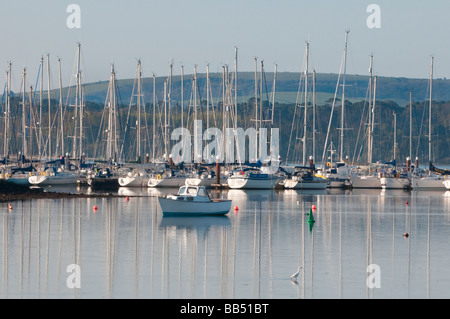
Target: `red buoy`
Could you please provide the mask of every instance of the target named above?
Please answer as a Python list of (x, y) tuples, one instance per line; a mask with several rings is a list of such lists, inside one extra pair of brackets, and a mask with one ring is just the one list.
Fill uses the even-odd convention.
[(235, 206), (234, 209), (234, 210), (236, 214), (239, 210), (238, 206)]
[(129, 197), (127, 195), (126, 200), (127, 201), (129, 201)]
[(312, 210), (316, 210), (316, 205), (313, 204), (312, 206)]
[(406, 200), (405, 205), (408, 205), (408, 201), (407, 202)]
[(98, 207), (97, 209), (97, 206), (94, 206), (93, 209), (95, 211), (97, 211)]
[(12, 210), (12, 204), (10, 203), (8, 204), (9, 210)]

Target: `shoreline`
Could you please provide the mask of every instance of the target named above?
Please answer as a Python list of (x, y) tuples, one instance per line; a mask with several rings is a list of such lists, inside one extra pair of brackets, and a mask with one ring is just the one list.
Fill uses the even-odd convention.
[(0, 203), (3, 203), (11, 201), (17, 201), (33, 199), (39, 199), (46, 198), (50, 199), (71, 198), (101, 198), (124, 197), (121, 195), (110, 193), (92, 194), (74, 193), (58, 192), (54, 192), (44, 191), (44, 189), (35, 189), (25, 185), (17, 185), (6, 181), (0, 180)]

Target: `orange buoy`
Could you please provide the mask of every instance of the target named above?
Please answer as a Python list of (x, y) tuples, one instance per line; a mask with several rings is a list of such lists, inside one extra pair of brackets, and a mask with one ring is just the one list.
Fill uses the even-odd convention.
[(405, 238), (409, 237), (409, 234), (408, 233), (404, 233), (403, 235)]
[(9, 210), (12, 210), (12, 205), (10, 202), (8, 205)]

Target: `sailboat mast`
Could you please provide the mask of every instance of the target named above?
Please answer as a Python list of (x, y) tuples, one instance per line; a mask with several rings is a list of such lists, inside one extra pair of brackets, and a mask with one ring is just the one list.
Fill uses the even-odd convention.
[(274, 67), (274, 72), (273, 85), (272, 100), (272, 104), (271, 121), (271, 126), (273, 126), (274, 118), (274, 114), (275, 96), (276, 88), (277, 70), (277, 64), (275, 64)]
[(167, 120), (167, 81), (165, 81), (164, 84), (164, 115), (165, 113), (164, 120), (164, 156), (166, 161), (168, 155), (167, 153), (168, 151), (167, 138), (167, 125), (168, 127)]
[(8, 64), (8, 68), (6, 80), (7, 86), (6, 95), (7, 93), (6, 100), (5, 128), (4, 143), (4, 155), (6, 158), (9, 154), (9, 128), (10, 122), (9, 124), (10, 118), (10, 105), (11, 77), (11, 67), (12, 63), (10, 61)]
[(49, 159), (51, 158), (52, 154), (51, 149), (52, 151), (51, 142), (51, 108), (50, 89), (50, 69), (49, 54), (47, 54), (47, 64), (48, 88), (47, 92), (48, 104), (48, 129), (48, 155)]
[(313, 91), (313, 116), (312, 135), (312, 145), (313, 149), (312, 154), (314, 162), (315, 163), (315, 145), (316, 125), (316, 92), (315, 88), (316, 82), (316, 72), (314, 68), (313, 71), (312, 79)]
[(430, 164), (432, 161), (432, 157), (431, 142), (431, 138), (432, 130), (431, 126), (432, 106), (432, 88), (433, 74), (434, 58), (432, 55), (431, 59), (431, 63), (430, 80), (430, 88), (429, 107), (429, 132), (428, 136), (429, 160)]
[(344, 125), (345, 105), (345, 96), (346, 76), (347, 55), (348, 37), (348, 33), (349, 35), (350, 30), (345, 30), (346, 34), (345, 40), (344, 59), (344, 71), (343, 76), (342, 93), (342, 97), (341, 118), (340, 139), (340, 160), (343, 161), (343, 150), (344, 146), (343, 142), (344, 136)]
[(40, 64), (40, 73), (41, 71), (40, 78), (41, 76), (40, 85), (40, 90), (39, 109), (39, 125), (38, 144), (38, 148), (39, 160), (41, 157), (41, 145), (43, 144), (42, 135), (42, 116), (43, 96), (43, 84), (44, 76), (43, 78), (44, 73), (43, 68), (44, 59), (42, 55), (41, 57)]
[(235, 114), (234, 121), (235, 119), (234, 127), (236, 130), (237, 126), (237, 107), (238, 101), (237, 103), (238, 97), (237, 99), (238, 93), (237, 81), (238, 79), (238, 49), (239, 48), (235, 47), (235, 59), (234, 63), (235, 73), (235, 93), (235, 102)]
[(302, 154), (303, 158), (302, 162), (305, 167), (306, 163), (306, 144), (307, 124), (307, 101), (308, 95), (307, 97), (308, 83), (309, 62), (309, 43), (310, 42), (306, 41), (306, 66), (304, 74), (305, 76), (305, 81), (304, 102), (304, 112), (303, 133), (303, 150)]
[(155, 145), (156, 131), (156, 89), (156, 76), (153, 72), (153, 123), (152, 127), (153, 131), (152, 143), (153, 153), (152, 155), (153, 163), (155, 162), (155, 155), (156, 149)]
[(394, 120), (394, 144), (393, 155), (394, 153), (393, 158), (395, 162), (396, 160), (396, 153), (397, 147), (396, 134), (397, 136), (396, 131), (396, 114), (397, 113), (393, 112)]
[(370, 75), (369, 82), (369, 110), (368, 131), (368, 157), (367, 161), (369, 165), (372, 163), (372, 117), (373, 113), (372, 100), (372, 94), (373, 68), (372, 70), (373, 62), (373, 55), (371, 55), (370, 58), (370, 64), (369, 71)]
[(412, 161), (412, 91), (410, 91), (410, 95), (409, 112), (409, 132), (409, 156)]
[(59, 79), (59, 98), (60, 118), (60, 125), (61, 151), (61, 155), (65, 156), (64, 155), (64, 126), (63, 115), (64, 117), (63, 111), (62, 92), (62, 81), (61, 64), (61, 60), (59, 57), (58, 61)]
[(25, 156), (27, 155), (27, 149), (26, 130), (26, 117), (25, 96), (26, 76), (26, 68), (24, 68), (22, 74), (22, 90), (23, 88), (22, 97), (22, 133), (23, 137), (22, 150), (22, 155)]
[(141, 93), (142, 95), (141, 88), (141, 62), (139, 59), (138, 64), (138, 89), (137, 110), (138, 114), (137, 127), (137, 159), (139, 159), (140, 161), (141, 155)]
[[(257, 135), (258, 133), (258, 90), (257, 86), (258, 82), (257, 77), (257, 59), (255, 56), (255, 69), (254, 73), (255, 89), (255, 129)], [(256, 141), (256, 146), (255, 144), (256, 150), (255, 154), (258, 154), (258, 142)], [(255, 139), (257, 140), (259, 139)], [(249, 160), (250, 162), (250, 159)]]
[[(73, 158), (76, 158), (77, 154), (76, 152), (77, 146), (77, 138), (79, 138), (79, 155), (82, 156), (82, 137), (83, 133), (82, 120), (82, 103), (80, 99), (81, 94), (80, 91), (81, 91), (80, 84), (81, 80), (80, 63), (80, 50), (81, 44), (77, 42), (77, 55), (76, 70), (77, 68), (76, 77), (76, 82), (75, 105), (75, 129), (73, 139)], [(77, 117), (79, 112), (80, 117), (79, 122)], [(78, 134), (78, 128), (80, 132)]]

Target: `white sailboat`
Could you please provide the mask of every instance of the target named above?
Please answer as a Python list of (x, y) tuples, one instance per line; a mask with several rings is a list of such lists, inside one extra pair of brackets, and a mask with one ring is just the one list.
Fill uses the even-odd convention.
[(248, 168), (250, 169), (236, 170), (232, 171), (231, 175), (228, 177), (227, 182), (228, 186), (232, 189), (274, 189), (278, 181), (278, 177), (274, 174), (269, 174), (263, 173), (257, 169), (253, 168)]
[[(415, 190), (445, 190), (446, 188), (444, 184), (444, 177), (441, 175), (431, 173), (431, 164), (430, 169), (426, 175), (421, 175), (416, 166), (416, 170), (411, 180), (411, 187)], [(432, 164), (431, 138), (432, 130), (431, 124), (432, 110), (432, 91), (433, 71), (433, 67), (434, 57), (431, 57), (430, 87), (429, 104), (429, 123), (428, 142), (429, 150), (428, 148), (429, 156), (429, 163)]]
[(148, 182), (150, 178), (150, 176), (146, 171), (142, 170), (137, 170), (129, 172), (124, 176), (119, 177), (118, 182), (121, 187), (148, 187)]
[(327, 178), (318, 177), (313, 175), (308, 171), (300, 171), (295, 173), (288, 179), (284, 180), (283, 185), (285, 189), (323, 189), (327, 188)]
[[(376, 173), (375, 174), (371, 173), (371, 169), (373, 157), (373, 136), (375, 100), (376, 92), (376, 76), (373, 80), (373, 57), (371, 54), (370, 59), (370, 66), (369, 70), (370, 74), (369, 83), (369, 98), (368, 100), (369, 104), (368, 119), (367, 142), (367, 162), (369, 165), (367, 169), (366, 174), (357, 174), (353, 169), (350, 177), (352, 188), (357, 189), (361, 188), (368, 189), (381, 189), (380, 175)], [(372, 100), (372, 91), (373, 93), (373, 103)]]
[(155, 175), (149, 178), (148, 183), (148, 187), (175, 187), (177, 188), (182, 186), (185, 185), (186, 177), (185, 173), (172, 171), (167, 171), (166, 173), (160, 174)]
[(55, 167), (51, 167), (39, 173), (29, 176), (28, 179), (29, 184), (35, 186), (43, 186), (66, 185), (76, 185), (78, 177), (78, 175), (71, 172), (64, 171), (60, 169), (56, 169)]

